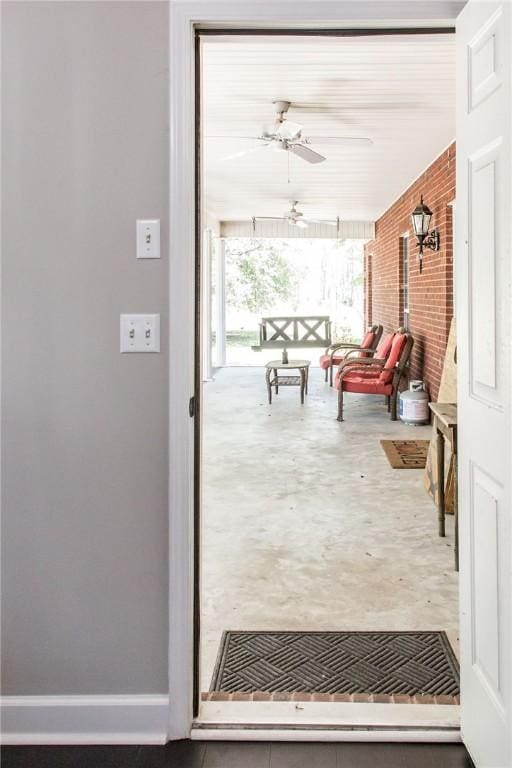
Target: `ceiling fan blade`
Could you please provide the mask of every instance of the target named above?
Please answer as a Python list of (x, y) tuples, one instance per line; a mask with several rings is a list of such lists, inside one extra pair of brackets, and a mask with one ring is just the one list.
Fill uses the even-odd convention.
[(336, 227), (337, 226), (337, 222), (332, 220), (320, 220), (308, 218), (306, 222), (313, 224), (327, 225)]
[(262, 143), (252, 148), (246, 149), (221, 158), (221, 161), (230, 160), (246, 156), (255, 152), (261, 149), (268, 147), (268, 143)]
[(373, 145), (373, 140), (367, 137), (352, 137), (348, 136), (344, 137), (320, 137), (316, 136), (314, 137), (308, 137), (307, 141), (313, 144), (336, 145), (342, 146), (347, 145), (355, 146), (356, 145)]
[(283, 122), (279, 124), (275, 132), (278, 136), (284, 139), (291, 140), (296, 139), (300, 134), (302, 130), (303, 126), (288, 120), (284, 120)]
[(310, 163), (315, 164), (322, 162), (326, 160), (326, 158), (305, 145), (299, 144), (290, 144), (288, 147), (289, 151), (295, 154), (302, 159), (303, 159)]
[(257, 217), (253, 217), (255, 221), (284, 221), (283, 217), (262, 216), (255, 216)]
[(261, 141), (266, 139), (266, 136), (250, 136), (228, 135), (222, 135), (212, 134), (210, 135), (206, 135), (202, 138), (207, 139), (213, 139), (236, 140), (244, 140)]

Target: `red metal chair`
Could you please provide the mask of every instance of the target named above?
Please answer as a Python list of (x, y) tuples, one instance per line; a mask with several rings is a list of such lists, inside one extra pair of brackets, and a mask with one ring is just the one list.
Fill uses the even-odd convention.
[(385, 395), (392, 420), (397, 420), (397, 400), (400, 383), (405, 371), (411, 352), (414, 343), (411, 335), (400, 329), (392, 335), (392, 342), (389, 352), (384, 359), (373, 358), (369, 359), (360, 358), (356, 360), (348, 360), (340, 368), (337, 375), (335, 384), (338, 391), (338, 421), (343, 421), (343, 392), (349, 392), (361, 394)]
[[(325, 381), (327, 382), (329, 376), (330, 387), (333, 385), (333, 367), (342, 363), (346, 360), (355, 357), (372, 357), (375, 353), (381, 337), (383, 329), (382, 325), (372, 325), (367, 331), (361, 343), (357, 344), (343, 342), (331, 344), (320, 358), (319, 362), (321, 368), (325, 370)], [(335, 354), (340, 350), (348, 350), (342, 354)]]

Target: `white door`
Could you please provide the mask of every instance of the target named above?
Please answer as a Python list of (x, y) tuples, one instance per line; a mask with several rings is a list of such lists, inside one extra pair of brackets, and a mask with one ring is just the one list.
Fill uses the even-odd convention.
[(512, 638), (511, 633), (512, 588), (511, 501), (512, 447), (511, 418), (512, 396), (510, 361), (511, 333), (511, 173), (511, 61), (512, 27), (510, 2), (470, 0), (457, 20), (457, 308), (459, 393), (459, 477), (461, 628), (461, 680), (462, 736), (478, 768), (508, 768), (512, 766), (511, 731)]

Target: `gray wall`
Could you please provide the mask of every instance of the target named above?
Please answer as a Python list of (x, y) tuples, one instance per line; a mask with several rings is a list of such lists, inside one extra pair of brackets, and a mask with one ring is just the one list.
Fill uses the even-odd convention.
[[(167, 691), (167, 355), (119, 355), (119, 313), (124, 312), (161, 312), (165, 351), (167, 314), (168, 102), (168, 29), (166, 2), (2, 2), (3, 33), (3, 572), (3, 694), (155, 693)], [(162, 218), (163, 260), (140, 262), (135, 261), (134, 230), (136, 217)]]

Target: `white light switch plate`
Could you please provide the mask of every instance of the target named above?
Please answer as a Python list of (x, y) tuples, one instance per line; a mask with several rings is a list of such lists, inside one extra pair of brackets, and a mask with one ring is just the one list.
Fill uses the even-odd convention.
[(160, 314), (122, 314), (120, 317), (120, 353), (143, 352), (160, 352)]
[(137, 259), (156, 259), (160, 258), (160, 220), (154, 219), (152, 220), (137, 220), (136, 225)]

